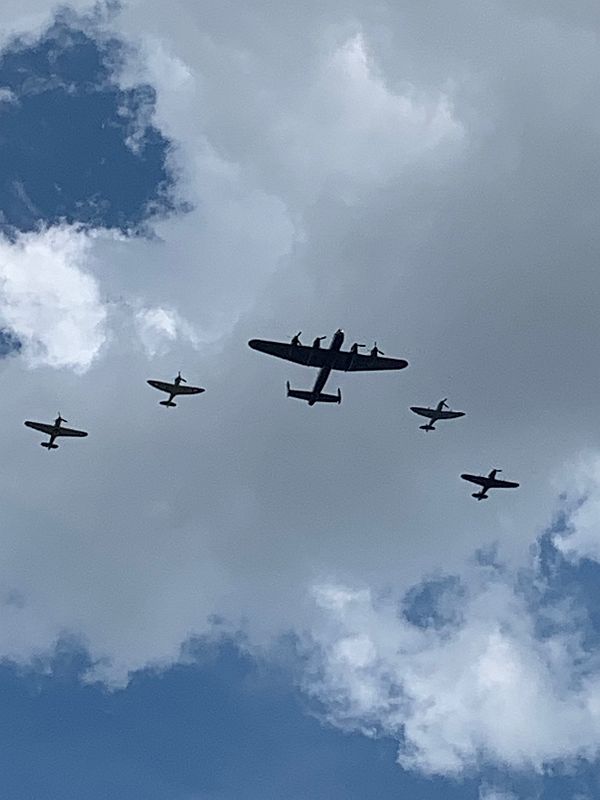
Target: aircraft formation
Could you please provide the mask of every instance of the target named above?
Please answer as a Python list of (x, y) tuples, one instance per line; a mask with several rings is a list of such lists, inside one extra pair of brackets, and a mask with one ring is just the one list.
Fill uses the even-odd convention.
[[(387, 357), (375, 344), (369, 353), (360, 353), (359, 349), (366, 346), (355, 342), (347, 351), (342, 350), (344, 332), (339, 328), (332, 337), (329, 348), (321, 347), (321, 341), (328, 337), (322, 336), (316, 337), (310, 346), (302, 344), (300, 338), (302, 331), (293, 336), (289, 342), (283, 342), (259, 339), (251, 339), (247, 344), (254, 350), (298, 364), (319, 369), (313, 388), (307, 390), (293, 389), (287, 381), (287, 396), (305, 401), (310, 406), (320, 403), (331, 403), (340, 404), (342, 399), (340, 389), (333, 395), (323, 391), (332, 371), (357, 372), (390, 371), (405, 369), (409, 363), (404, 359)], [(63, 427), (62, 423), (67, 422), (59, 413), (52, 424), (27, 420), (24, 425), (50, 436), (47, 441), (39, 443), (49, 451), (59, 447), (54, 440), (60, 437), (87, 437), (87, 432), (71, 428)], [(150, 386), (168, 395), (168, 399), (159, 401), (160, 405), (170, 408), (175, 407), (174, 397), (204, 393), (204, 388), (188, 385), (180, 371), (172, 383), (153, 379), (146, 381)], [(419, 428), (427, 432), (436, 430), (435, 425), (438, 421), (455, 419), (465, 416), (465, 412), (450, 410), (445, 397), (433, 408), (418, 406), (410, 406), (412, 412), (429, 420)], [(488, 499), (488, 491), (497, 488), (518, 488), (519, 483), (499, 479), (495, 476), (503, 470), (493, 468), (487, 476), (464, 473), (459, 476), (464, 480), (479, 486), (480, 490), (472, 495), (477, 501)]]

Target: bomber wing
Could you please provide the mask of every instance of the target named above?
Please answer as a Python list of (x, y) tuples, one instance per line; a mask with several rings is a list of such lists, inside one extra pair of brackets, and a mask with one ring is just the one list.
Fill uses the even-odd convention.
[(32, 428), (46, 434), (50, 434), (55, 431), (55, 427), (53, 424), (49, 424), (31, 421), (24, 421), (25, 426)]
[(347, 371), (399, 370), (405, 368), (408, 364), (407, 360), (359, 354), (322, 348), (256, 339), (252, 339), (248, 343), (252, 349), (298, 364), (320, 368), (329, 368), (334, 370)]

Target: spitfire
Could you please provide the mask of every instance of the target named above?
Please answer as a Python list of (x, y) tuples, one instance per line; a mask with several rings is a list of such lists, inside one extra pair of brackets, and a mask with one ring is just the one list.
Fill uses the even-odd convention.
[(176, 407), (177, 403), (173, 402), (173, 398), (180, 395), (190, 395), (202, 393), (206, 389), (192, 386), (183, 386), (187, 381), (181, 375), (180, 371), (172, 383), (155, 380), (148, 380), (147, 383), (158, 390), (169, 394), (169, 399), (158, 402), (165, 407)]
[(450, 410), (446, 402), (447, 398), (443, 398), (437, 405), (435, 409), (416, 406), (410, 407), (411, 411), (416, 414), (429, 419), (430, 423), (420, 426), (420, 430), (429, 431), (436, 430), (435, 423), (440, 420), (454, 419), (465, 416), (465, 412), (454, 411)]

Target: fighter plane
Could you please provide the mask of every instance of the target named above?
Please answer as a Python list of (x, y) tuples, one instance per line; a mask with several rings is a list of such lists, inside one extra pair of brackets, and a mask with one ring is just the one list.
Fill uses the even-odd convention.
[(320, 342), (327, 337), (315, 337), (312, 346), (301, 345), (298, 333), (290, 343), (253, 339), (248, 342), (251, 348), (295, 363), (318, 368), (319, 373), (311, 391), (292, 389), (287, 381), (287, 396), (305, 400), (310, 407), (317, 403), (341, 403), (341, 392), (339, 387), (336, 394), (327, 394), (322, 391), (332, 370), (338, 370), (347, 372), (360, 371), (397, 370), (405, 368), (408, 364), (407, 360), (382, 357), (383, 353), (378, 348), (376, 343), (368, 355), (359, 353), (358, 348), (364, 346), (355, 343), (349, 351), (342, 351), (341, 347), (344, 340), (344, 332), (339, 328), (333, 336), (329, 348), (321, 348)]
[(461, 474), (461, 478), (482, 487), (479, 492), (472, 494), (478, 501), (488, 499), (487, 492), (493, 488), (515, 488), (519, 487), (519, 483), (502, 480), (496, 478), (496, 473), (503, 471), (499, 469), (492, 469), (487, 476), (479, 476), (468, 474)]
[(187, 382), (181, 375), (179, 371), (177, 376), (172, 383), (154, 380), (148, 380), (147, 383), (154, 388), (169, 394), (168, 400), (159, 401), (160, 404), (166, 407), (176, 407), (177, 404), (172, 401), (174, 397), (180, 395), (187, 395), (198, 394), (204, 392), (204, 388), (189, 386), (183, 386), (182, 384)]
[[(450, 410), (446, 402), (447, 398), (443, 398), (437, 405), (435, 409), (420, 407), (410, 407), (411, 411), (418, 415), (428, 418), (431, 421), (425, 425), (420, 426), (420, 429), (427, 431), (435, 430), (435, 423), (440, 420), (459, 418), (465, 415), (465, 412), (454, 411)], [(444, 408), (449, 409), (444, 411)]]
[(86, 437), (88, 432), (62, 427), (62, 423), (67, 421), (59, 413), (53, 424), (49, 424), (31, 421), (24, 421), (25, 426), (29, 427), (42, 432), (48, 434), (50, 438), (48, 442), (40, 442), (41, 445), (49, 450), (56, 449), (60, 446), (53, 442), (58, 437), (62, 436), (75, 437)]

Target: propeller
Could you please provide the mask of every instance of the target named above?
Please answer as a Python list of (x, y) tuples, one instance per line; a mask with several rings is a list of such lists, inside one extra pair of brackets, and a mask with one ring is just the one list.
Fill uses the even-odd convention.
[(59, 425), (60, 424), (63, 422), (68, 422), (68, 420), (64, 419), (61, 415), (59, 411), (58, 413), (57, 421)]
[(179, 381), (184, 383), (188, 383), (186, 382), (188, 381), (181, 376), (181, 372), (179, 371), (177, 376)]

